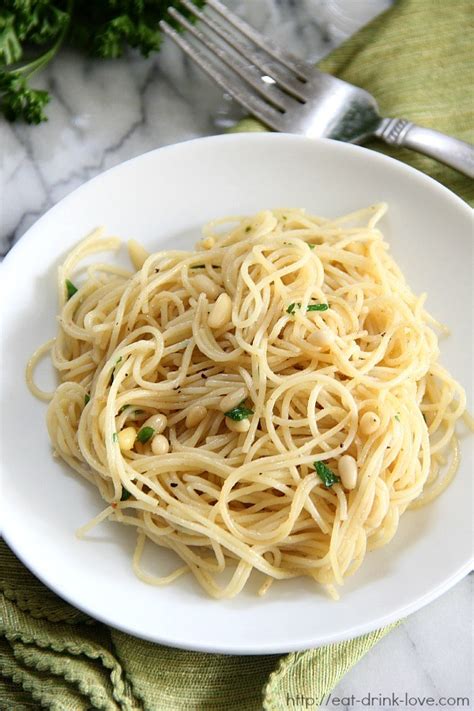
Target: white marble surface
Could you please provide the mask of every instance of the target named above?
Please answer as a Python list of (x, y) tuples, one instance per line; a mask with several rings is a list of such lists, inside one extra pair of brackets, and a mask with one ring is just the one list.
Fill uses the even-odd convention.
[[(239, 110), (169, 43), (165, 42), (161, 53), (147, 61), (135, 56), (109, 63), (85, 59), (72, 52), (63, 52), (57, 60), (38, 80), (38, 86), (45, 85), (52, 93), (48, 123), (35, 127), (8, 124), (0, 119), (0, 253), (4, 255), (11, 245), (52, 205), (92, 176), (122, 161), (159, 146), (222, 131), (239, 115)], [(406, 692), (411, 697), (439, 697), (473, 696), (471, 677), (472, 663), (472, 575), (440, 598), (406, 620), (347, 674), (334, 692), (342, 701), (328, 704), (327, 708), (368, 708), (363, 699), (370, 692), (374, 698), (394, 694), (402, 698)], [(373, 16), (390, 5), (390, 0), (227, 0), (227, 4), (286, 47), (305, 58), (316, 60), (342, 41)], [(397, 704), (381, 704), (374, 700), (371, 708), (397, 708)], [(398, 708), (419, 708), (421, 704), (413, 705), (399, 701)], [(458, 703), (450, 708), (469, 708)], [(352, 695), (360, 701), (347, 702)]]
[[(37, 86), (48, 88), (53, 98), (47, 109), (50, 121), (38, 126), (12, 125), (0, 120), (0, 255), (5, 254), (9, 247), (48, 209), (68, 193), (96, 174), (120, 162), (160, 146), (223, 131), (240, 111), (168, 41), (162, 51), (147, 61), (135, 55), (113, 62), (85, 59), (73, 52), (63, 51), (53, 64), (37, 78)], [(389, 6), (392, 0), (227, 0), (228, 5), (285, 47), (305, 58), (316, 60), (342, 41), (372, 17)]]

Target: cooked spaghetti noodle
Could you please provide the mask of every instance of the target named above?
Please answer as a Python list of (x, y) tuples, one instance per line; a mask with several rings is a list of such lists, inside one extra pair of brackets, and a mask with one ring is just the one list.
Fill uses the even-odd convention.
[[(438, 363), (437, 323), (424, 311), (424, 298), (413, 295), (376, 226), (386, 207), (380, 204), (335, 220), (313, 217), (297, 209), (263, 211), (255, 216), (216, 221), (207, 226), (196, 251), (163, 251), (148, 255), (137, 243), (128, 243), (136, 272), (103, 263), (78, 267), (91, 253), (119, 247), (119, 240), (94, 232), (73, 251), (59, 270), (60, 327), (50, 353), (61, 382), (51, 398), (46, 421), (55, 453), (98, 488), (107, 506), (81, 533), (105, 518), (135, 527), (138, 537), (133, 569), (147, 582), (163, 584), (190, 570), (211, 597), (231, 597), (241, 591), (254, 568), (262, 574), (261, 594), (276, 580), (308, 575), (336, 596), (336, 587), (359, 567), (367, 551), (384, 545), (393, 537), (406, 507), (429, 501), (446, 487), (457, 468), (456, 422), (465, 411), (465, 392)], [(185, 564), (168, 577), (160, 579), (142, 571), (140, 562), (145, 540), (175, 551)], [(34, 394), (42, 395), (31, 379), (43, 346), (28, 364), (27, 379)], [(221, 585), (222, 572), (228, 572), (231, 578)]]

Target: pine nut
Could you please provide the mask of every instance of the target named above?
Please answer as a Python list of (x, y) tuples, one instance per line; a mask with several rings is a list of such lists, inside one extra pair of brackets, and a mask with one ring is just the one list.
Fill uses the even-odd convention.
[(232, 301), (227, 293), (220, 294), (210, 311), (208, 319), (208, 324), (210, 328), (215, 329), (219, 328), (226, 324), (231, 319), (232, 309)]
[(244, 433), (248, 431), (250, 427), (250, 423), (248, 418), (239, 421), (235, 421), (230, 418), (226, 418), (226, 422), (227, 428), (233, 432)]
[(146, 260), (150, 255), (148, 251), (138, 242), (135, 240), (129, 240), (127, 245), (130, 258), (133, 264), (137, 271), (141, 269), (143, 265)]
[(161, 434), (165, 429), (167, 425), (167, 416), (161, 413), (156, 413), (148, 418), (143, 424), (142, 427), (150, 427), (154, 429), (156, 434)]
[(151, 443), (151, 447), (153, 454), (158, 455), (162, 455), (166, 454), (169, 450), (169, 442), (167, 438), (161, 434), (157, 434), (159, 435), (155, 435)]
[(199, 405), (194, 405), (189, 411), (186, 417), (185, 423), (187, 428), (191, 428), (197, 425), (206, 417), (207, 413), (207, 408)]
[(363, 434), (368, 435), (372, 434), (378, 430), (380, 426), (380, 419), (377, 414), (372, 411), (368, 411), (361, 417), (360, 422), (360, 429)]
[(118, 433), (118, 443), (121, 451), (130, 451), (134, 446), (136, 440), (137, 434), (137, 430), (133, 427), (126, 427)]
[(354, 489), (357, 483), (357, 476), (358, 474), (356, 460), (351, 455), (343, 455), (339, 460), (338, 469), (342, 484), (344, 488), (350, 490)]
[(248, 395), (248, 390), (244, 387), (242, 387), (234, 391), (233, 391), (223, 398), (220, 403), (219, 408), (224, 413), (229, 411), (238, 406), (242, 401), (246, 399)]
[(220, 289), (216, 283), (210, 279), (207, 275), (203, 274), (199, 274), (194, 277), (193, 282), (194, 285), (197, 290), (202, 293), (205, 293), (209, 298), (214, 299), (219, 295)]
[(210, 236), (201, 241), (201, 245), (203, 249), (208, 250), (213, 248), (215, 244), (215, 239)]
[(333, 332), (328, 329), (321, 329), (313, 332), (307, 339), (309, 343), (317, 347), (326, 347), (330, 345), (334, 340), (334, 336)]

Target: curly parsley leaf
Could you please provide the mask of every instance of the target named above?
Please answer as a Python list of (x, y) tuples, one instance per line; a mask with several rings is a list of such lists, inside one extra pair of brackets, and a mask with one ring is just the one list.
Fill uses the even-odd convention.
[(20, 119), (30, 124), (37, 124), (47, 119), (43, 109), (49, 101), (49, 96), (46, 91), (33, 89), (29, 88), (25, 78), (19, 75), (6, 72), (0, 69), (0, 110), (4, 115), (7, 120), (12, 121)]
[(0, 11), (0, 62), (6, 65), (11, 64), (20, 60), (22, 55), (22, 49), (15, 25), (15, 18), (12, 13), (5, 9)]
[[(47, 119), (44, 109), (49, 100), (48, 92), (31, 88), (29, 83), (33, 74), (46, 66), (64, 44), (72, 45), (90, 55), (111, 59), (122, 56), (128, 47), (137, 49), (145, 56), (160, 49), (162, 34), (158, 23), (167, 16), (169, 5), (179, 6), (178, 0), (167, 2), (158, 0), (3, 0), (0, 9), (0, 112), (9, 120), (23, 120), (33, 125)], [(32, 55), (39, 47), (42, 53), (22, 66), (17, 66), (25, 55)], [(195, 18), (188, 10), (179, 8), (192, 22)], [(204, 6), (204, 0), (195, 0), (195, 6)], [(169, 22), (175, 24), (171, 17)]]

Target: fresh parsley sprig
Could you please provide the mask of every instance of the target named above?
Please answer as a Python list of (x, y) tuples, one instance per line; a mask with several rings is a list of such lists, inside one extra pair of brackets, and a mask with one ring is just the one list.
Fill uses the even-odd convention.
[[(35, 73), (42, 69), (53, 59), (63, 42), (69, 26), (73, 4), (72, 0), (59, 4), (66, 7), (59, 7), (57, 2), (51, 2), (47, 0), (4, 0), (0, 15), (0, 111), (10, 122), (19, 119), (31, 124), (37, 124), (47, 119), (44, 109), (50, 98), (48, 92), (29, 87), (28, 83)], [(35, 58), (20, 65), (18, 63), (23, 60), (25, 53), (37, 52), (39, 48), (40, 54)], [(42, 51), (48, 45), (47, 49)]]
[[(167, 14), (168, 5), (180, 5), (179, 0), (164, 2), (160, 0), (3, 0), (0, 4), (0, 111), (9, 121), (22, 120), (31, 124), (36, 124), (47, 119), (44, 109), (51, 98), (47, 91), (32, 88), (29, 83), (33, 75), (45, 67), (65, 44), (72, 45), (90, 55), (106, 59), (121, 57), (129, 46), (138, 50), (146, 57), (160, 48), (162, 35), (158, 24)], [(180, 8), (181, 12), (193, 21), (192, 14)], [(197, 6), (202, 6), (205, 0), (194, 0)], [(171, 24), (175, 24), (172, 18), (168, 18)]]

